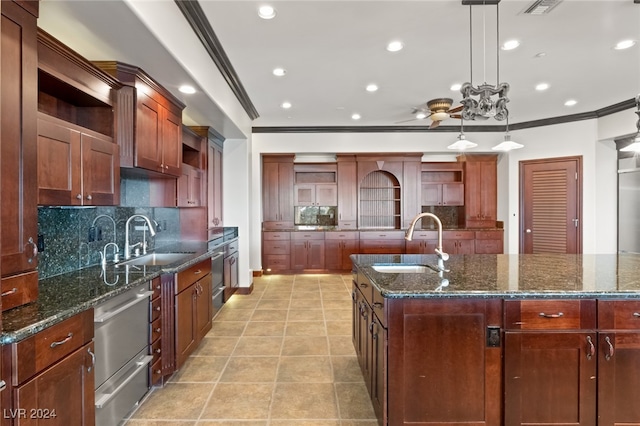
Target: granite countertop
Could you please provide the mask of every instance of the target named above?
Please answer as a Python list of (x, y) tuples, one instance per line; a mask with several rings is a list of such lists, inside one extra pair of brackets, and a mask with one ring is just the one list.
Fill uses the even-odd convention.
[(451, 255), (444, 267), (450, 271), (439, 273), (430, 271), (423, 273), (381, 273), (372, 269), (374, 264), (392, 264), (437, 265), (436, 255), (352, 255), (351, 259), (358, 270), (363, 273), (386, 298), (436, 298), (459, 297), (504, 298), (640, 298), (640, 254), (567, 255), (563, 254), (497, 255)]
[[(322, 226), (300, 225), (289, 228), (275, 229), (263, 229), (264, 232), (303, 232), (305, 231), (320, 232), (386, 232), (397, 231), (406, 232), (407, 229), (398, 229), (382, 228), (376, 229), (372, 228), (350, 229), (343, 229), (336, 226)], [(498, 230), (503, 231), (503, 228), (466, 228), (458, 227), (454, 228), (450, 227), (445, 227), (442, 231), (487, 231)], [(432, 228), (416, 228), (414, 232), (425, 231), (437, 231), (437, 227)]]
[(35, 302), (2, 312), (2, 332), (0, 336), (0, 344), (4, 344), (16, 342), (107, 300), (140, 284), (151, 280), (161, 274), (177, 272), (212, 256), (221, 246), (209, 247), (207, 242), (184, 242), (169, 245), (156, 249), (155, 253), (188, 253), (186, 258), (171, 264), (160, 266), (132, 266), (108, 264), (105, 269), (98, 265), (44, 279), (39, 281), (39, 295)]

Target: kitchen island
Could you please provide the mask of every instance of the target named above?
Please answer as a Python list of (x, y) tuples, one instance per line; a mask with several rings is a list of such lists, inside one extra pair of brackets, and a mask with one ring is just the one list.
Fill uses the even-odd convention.
[(631, 254), (615, 255), (453, 255), (445, 264), (446, 271), (438, 272), (436, 255), (353, 255), (353, 342), (374, 407), (381, 424), (478, 425), (607, 425), (640, 423), (640, 294), (640, 256)]

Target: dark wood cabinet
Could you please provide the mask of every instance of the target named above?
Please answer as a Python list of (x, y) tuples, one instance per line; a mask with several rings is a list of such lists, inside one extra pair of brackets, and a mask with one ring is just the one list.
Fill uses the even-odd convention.
[(354, 155), (337, 155), (337, 196), (338, 218), (338, 226), (342, 229), (357, 229), (357, 224), (358, 187), (357, 180), (357, 165)]
[(181, 174), (177, 181), (177, 207), (200, 207), (205, 205), (206, 201), (206, 180), (205, 178), (207, 158), (207, 147), (208, 143), (206, 137), (200, 135), (196, 133), (189, 127), (183, 125), (182, 132), (182, 161)]
[(294, 206), (337, 206), (337, 188), (336, 184), (296, 184), (294, 187)]
[(494, 230), (488, 231), (475, 231), (475, 254), (502, 254), (504, 251), (503, 247), (504, 235), (504, 230)]
[(488, 228), (495, 227), (495, 223), (497, 219), (497, 156), (493, 155), (472, 156), (468, 155), (464, 157), (465, 183), (465, 219), (466, 227), (473, 228)]
[(325, 268), (329, 270), (341, 270), (348, 271), (352, 269), (352, 263), (349, 255), (358, 253), (359, 249), (359, 238), (357, 232), (348, 232), (325, 232)]
[(162, 337), (163, 331), (162, 313), (163, 305), (161, 277), (156, 277), (150, 283), (150, 288), (153, 292), (151, 298), (150, 307), (149, 324), (150, 328), (149, 333), (149, 342), (150, 354), (154, 356), (150, 364), (149, 382), (151, 386), (161, 384), (161, 380), (163, 375), (162, 367), (163, 363)]
[(410, 254), (434, 254), (438, 244), (438, 231), (415, 231), (411, 241), (405, 241), (405, 253)]
[(223, 140), (211, 127), (203, 126), (195, 126), (189, 128), (196, 133), (205, 138), (207, 143), (206, 168), (206, 193), (207, 215), (207, 226), (209, 229), (223, 226), (223, 146)]
[(429, 206), (460, 206), (464, 205), (464, 185), (461, 183), (446, 183), (438, 184), (431, 183), (427, 184), (422, 184), (422, 205)]
[(324, 233), (320, 232), (293, 232), (291, 235), (291, 268), (294, 270), (317, 269), (325, 269), (325, 248)]
[(263, 157), (263, 194), (262, 198), (263, 206), (263, 225), (264, 229), (270, 229), (289, 228), (293, 227), (294, 202), (293, 197), (294, 184), (293, 163), (294, 155), (285, 155), (281, 156), (267, 156)]
[(203, 205), (202, 188), (203, 190), (203, 171), (200, 169), (187, 164), (183, 164), (181, 175), (178, 179), (177, 186), (177, 203), (178, 207), (199, 207)]
[(291, 269), (291, 247), (290, 240), (291, 232), (272, 231), (265, 231), (263, 234), (263, 244), (262, 248), (263, 262), (263, 269), (268, 272), (281, 272)]
[(119, 150), (110, 137), (74, 125), (40, 113), (38, 120), (38, 158), (37, 162), (38, 188), (38, 205), (118, 205), (120, 198), (120, 179)]
[(475, 254), (475, 233), (472, 231), (443, 231), (443, 248), (446, 253), (451, 254)]
[[(1, 104), (0, 131), (2, 142), (0, 146), (0, 180), (2, 184), (1, 233), (1, 246), (2, 293), (19, 297), (14, 302), (22, 305), (37, 298), (38, 265), (37, 248), (37, 174), (35, 170), (37, 163), (38, 62), (36, 17), (16, 2), (3, 0), (0, 4), (1, 20), (0, 60), (2, 64), (2, 77), (0, 81)], [(37, 15), (38, 2), (23, 2), (27, 6), (31, 6)], [(3, 295), (2, 310), (12, 307)]]
[(365, 254), (401, 253), (404, 253), (405, 247), (404, 231), (384, 231), (380, 232), (374, 231), (360, 231), (360, 253)]

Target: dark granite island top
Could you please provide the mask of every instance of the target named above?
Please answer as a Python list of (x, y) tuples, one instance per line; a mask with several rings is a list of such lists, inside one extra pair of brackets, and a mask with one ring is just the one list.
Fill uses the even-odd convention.
[(430, 271), (422, 273), (384, 273), (375, 271), (373, 265), (407, 264), (414, 265), (437, 265), (436, 255), (351, 255), (354, 266), (367, 277), (385, 298), (448, 298), (452, 297), (497, 298), (546, 298), (640, 298), (640, 254), (606, 254), (584, 255), (547, 254), (511, 255), (476, 255), (451, 255), (444, 267), (450, 271), (440, 274)]
[(149, 281), (162, 274), (173, 273), (193, 265), (211, 256), (218, 247), (209, 248), (207, 242), (187, 242), (169, 245), (155, 250), (156, 253), (172, 253), (179, 252), (189, 254), (186, 258), (178, 262), (162, 266), (129, 266), (109, 264), (104, 270), (100, 265), (90, 267), (44, 279), (39, 281), (39, 295), (35, 302), (2, 312), (2, 332), (0, 336), (0, 345), (16, 342), (81, 312), (97, 305), (140, 284)]

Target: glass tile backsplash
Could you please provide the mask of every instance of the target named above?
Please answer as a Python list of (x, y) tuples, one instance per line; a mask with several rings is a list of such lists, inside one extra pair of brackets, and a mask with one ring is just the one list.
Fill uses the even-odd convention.
[(294, 221), (295, 225), (307, 225), (330, 226), (337, 226), (337, 221), (336, 206), (296, 206), (294, 209)]
[[(442, 221), (443, 228), (448, 229), (455, 229), (460, 227), (460, 220), (464, 215), (461, 211), (461, 207), (453, 206), (422, 206), (422, 212), (429, 212), (435, 214)], [(421, 227), (426, 230), (437, 229), (437, 227), (434, 221), (427, 218), (423, 218)]]

